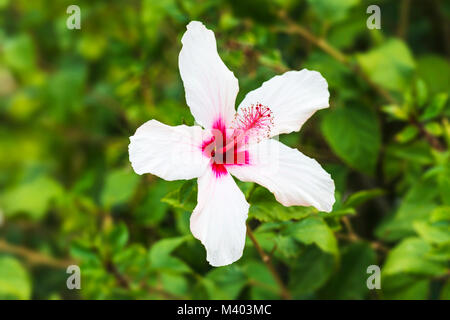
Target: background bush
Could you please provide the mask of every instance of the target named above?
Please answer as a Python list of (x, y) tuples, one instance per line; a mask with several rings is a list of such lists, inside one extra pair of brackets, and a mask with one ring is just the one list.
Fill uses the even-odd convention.
[[(77, 299), (163, 299), (167, 298), (258, 299), (294, 298), (299, 299), (450, 299), (449, 265), (450, 255), (450, 110), (448, 101), (450, 73), (449, 1), (286, 0), (264, 1), (208, 0), (76, 1), (81, 8), (81, 30), (66, 29), (66, 8), (74, 1), (0, 0), (0, 298)], [(332, 213), (324, 214), (312, 208), (282, 207), (267, 190), (248, 183), (238, 183), (250, 201), (249, 226), (279, 278), (266, 265), (248, 236), (243, 258), (229, 267), (213, 268), (206, 263), (204, 247), (189, 232), (189, 218), (196, 200), (196, 182), (167, 182), (150, 175), (138, 176), (130, 168), (127, 145), (136, 128), (151, 118), (173, 125), (194, 123), (186, 103), (177, 64), (181, 37), (189, 20), (200, 20), (216, 33), (220, 56), (240, 80), (239, 102), (247, 92), (260, 86), (262, 82), (287, 70), (307, 68), (320, 71), (329, 83), (331, 108), (317, 112), (299, 132), (280, 137), (283, 142), (318, 160), (335, 179), (337, 200)], [(66, 266), (78, 263), (82, 272), (81, 290), (66, 289)], [(368, 30), (366, 8), (372, 3), (381, 6), (382, 30)], [(381, 290), (367, 290), (367, 266), (374, 264), (382, 266)]]

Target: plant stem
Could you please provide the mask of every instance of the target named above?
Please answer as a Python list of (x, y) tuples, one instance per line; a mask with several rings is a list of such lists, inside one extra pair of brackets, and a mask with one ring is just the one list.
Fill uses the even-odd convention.
[[(345, 240), (352, 242), (360, 241), (361, 239), (356, 233), (354, 230), (348, 217), (342, 217), (342, 221), (344, 224), (348, 232), (348, 234), (336, 234), (336, 237)], [(385, 253), (389, 252), (389, 248), (388, 248), (380, 242), (376, 241), (369, 241), (371, 247), (375, 250)]]
[(292, 299), (291, 295), (288, 289), (287, 289), (277, 271), (273, 265), (270, 256), (266, 254), (258, 242), (251, 229), (249, 225), (247, 223), (247, 233), (253, 243), (253, 244), (258, 252), (262, 260), (265, 264), (268, 269), (272, 274), (280, 289), (280, 293), (283, 298), (284, 299), (288, 300)]
[(347, 234), (336, 233), (336, 237), (343, 240), (351, 242), (354, 242), (362, 240), (366, 241), (370, 244), (371, 248), (375, 250), (385, 254), (389, 252), (389, 248), (387, 247), (382, 243), (378, 241), (371, 241), (364, 239), (359, 238), (355, 238)]
[(398, 26), (397, 31), (397, 36), (401, 38), (405, 38), (406, 36), (408, 26), (409, 22), (410, 2), (410, 0), (402, 0), (400, 6), (400, 11), (399, 15), (400, 17)]
[(60, 260), (52, 257), (29, 249), (24, 247), (11, 244), (0, 238), (0, 252), (4, 252), (9, 253), (20, 256), (26, 260), (31, 264), (36, 265), (45, 265), (51, 267), (57, 268), (61, 268), (65, 269), (70, 265), (76, 264), (76, 262), (72, 260)]
[(342, 220), (347, 229), (349, 238), (355, 241), (359, 240), (359, 236), (355, 233), (348, 217), (344, 216), (343, 218), (342, 216)]
[(427, 141), (433, 148), (439, 151), (443, 151), (446, 149), (445, 148), (438, 139), (429, 133), (421, 122), (414, 118), (410, 118), (410, 123), (416, 127), (417, 127), (420, 133)]

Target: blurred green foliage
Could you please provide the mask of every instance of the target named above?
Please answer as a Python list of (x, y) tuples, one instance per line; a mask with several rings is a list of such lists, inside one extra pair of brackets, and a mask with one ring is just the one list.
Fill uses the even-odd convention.
[[(26, 0), (0, 0), (0, 298), (38, 299), (165, 299), (169, 298), (208, 299), (281, 299), (281, 288), (248, 238), (242, 259), (228, 267), (212, 268), (206, 263), (204, 247), (189, 232), (189, 218), (196, 201), (196, 181), (169, 183), (150, 175), (138, 176), (131, 169), (128, 159), (128, 139), (140, 125), (151, 118), (173, 125), (194, 122), (187, 107), (177, 65), (181, 37), (189, 20), (200, 20), (216, 33), (219, 54), (240, 81), (239, 99), (267, 79), (286, 70), (306, 68), (320, 71), (329, 83), (331, 108), (318, 112), (304, 126), (301, 132), (281, 137), (281, 141), (317, 159), (332, 175), (336, 183), (336, 205), (329, 215), (306, 207), (282, 207), (267, 190), (248, 183), (238, 183), (252, 204), (248, 220), (262, 249), (269, 255), (283, 282), (294, 299), (450, 299), (450, 220), (450, 110), (448, 101), (450, 78), (448, 23), (450, 7), (446, 1), (287, 0), (241, 1), (186, 0), (76, 1), (81, 9), (81, 30), (66, 29), (66, 9), (74, 1)], [(65, 265), (80, 264), (82, 290), (67, 290)], [(372, 3), (381, 6), (382, 30), (368, 30), (366, 8)], [(381, 290), (369, 290), (366, 285), (368, 265), (379, 264), (382, 271)]]

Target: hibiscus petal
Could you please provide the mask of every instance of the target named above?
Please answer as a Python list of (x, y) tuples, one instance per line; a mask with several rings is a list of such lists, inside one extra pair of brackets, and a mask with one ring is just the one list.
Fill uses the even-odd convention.
[(245, 222), (248, 214), (249, 205), (246, 201), (243, 193), (238, 187), (232, 177), (227, 173), (217, 177), (212, 170), (207, 170), (205, 174), (198, 179), (198, 203), (191, 216), (190, 221), (190, 225), (191, 231), (196, 238), (200, 240), (205, 247), (207, 252), (207, 261), (213, 266), (222, 266), (230, 264), (239, 259), (242, 255), (245, 242), (246, 230), (246, 226)]
[(335, 187), (331, 176), (322, 168), (318, 162), (304, 155), (296, 149), (293, 149), (273, 139), (268, 139), (249, 146), (249, 150), (250, 164), (242, 166), (231, 166), (227, 167), (228, 171), (233, 175), (242, 181), (248, 181), (255, 182), (269, 189), (280, 203), (286, 206), (298, 205), (305, 206), (313, 206), (322, 211), (330, 212), (335, 201), (334, 196)]
[(329, 98), (328, 85), (326, 81), (319, 72), (304, 69), (300, 71), (289, 71), (281, 75), (276, 76), (263, 83), (261, 87), (253, 91), (249, 92), (239, 106), (238, 110), (245, 107), (259, 103), (269, 108), (273, 113), (274, 127), (272, 128), (270, 136), (299, 131), (304, 122), (316, 111), (329, 106)]
[(196, 121), (205, 128), (212, 128), (216, 121), (222, 120), (225, 125), (230, 124), (233, 119), (235, 112), (235, 101), (238, 90), (238, 81), (234, 75), (225, 65), (218, 54), (214, 33), (206, 28), (201, 22), (194, 21), (187, 24), (187, 30), (181, 39), (183, 46), (179, 56), (179, 67), (182, 80), (184, 84), (186, 96), (186, 101)]
[(166, 180), (192, 179), (201, 176), (205, 171), (210, 160), (202, 154), (201, 146), (206, 133), (198, 126), (189, 127), (184, 125), (174, 126), (169, 126), (155, 120), (150, 120), (138, 128), (133, 136), (130, 137), (129, 152), (129, 158), (135, 172), (139, 174), (150, 173), (158, 176)]

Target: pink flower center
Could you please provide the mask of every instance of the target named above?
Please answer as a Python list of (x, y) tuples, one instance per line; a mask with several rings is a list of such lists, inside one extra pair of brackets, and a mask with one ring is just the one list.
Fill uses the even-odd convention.
[(247, 150), (248, 144), (256, 139), (258, 143), (262, 138), (266, 138), (270, 136), (270, 132), (273, 125), (273, 116), (271, 110), (267, 107), (260, 104), (256, 104), (239, 110), (240, 112), (236, 114), (233, 122), (231, 128), (227, 129), (221, 118), (215, 121), (212, 130), (212, 137), (202, 143), (202, 151), (204, 155), (211, 158), (211, 166), (217, 177), (219, 177), (227, 173), (226, 166), (239, 165), (245, 165), (249, 164), (249, 154)]

